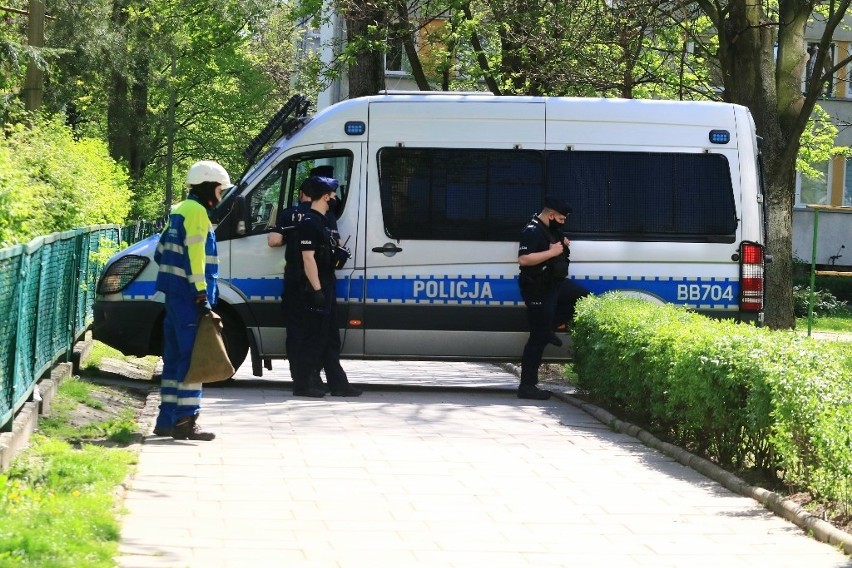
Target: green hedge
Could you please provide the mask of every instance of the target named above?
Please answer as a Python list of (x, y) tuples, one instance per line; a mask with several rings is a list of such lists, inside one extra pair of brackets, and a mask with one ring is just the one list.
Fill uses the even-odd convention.
[(91, 225), (124, 223), (130, 209), (132, 194), (128, 186), (127, 172), (110, 158), (105, 142), (88, 138), (77, 138), (62, 122), (61, 117), (45, 117), (33, 114), (30, 128), (21, 124), (4, 126), (0, 141), (0, 248), (29, 241), (38, 236)]
[(848, 343), (820, 341), (790, 332), (769, 330), (731, 321), (714, 320), (671, 305), (658, 305), (617, 294), (585, 298), (578, 303), (574, 329), (575, 366), (580, 388), (599, 404), (618, 410), (626, 417), (657, 435), (728, 468), (757, 468), (794, 486), (807, 489), (823, 499), (845, 502), (852, 477), (852, 350)]

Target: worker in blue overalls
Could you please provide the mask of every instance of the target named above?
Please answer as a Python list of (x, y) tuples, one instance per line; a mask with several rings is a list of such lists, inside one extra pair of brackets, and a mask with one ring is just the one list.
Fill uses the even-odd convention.
[(214, 440), (215, 434), (201, 430), (197, 423), (202, 393), (201, 383), (190, 384), (183, 381), (189, 368), (200, 316), (212, 311), (217, 299), (218, 260), (216, 238), (207, 213), (221, 201), (222, 192), (232, 186), (229, 175), (221, 165), (213, 161), (201, 161), (192, 165), (187, 174), (186, 184), (189, 191), (188, 198), (174, 208), (159, 241), (154, 260), (160, 265), (155, 288), (165, 294), (163, 367), (160, 391), (161, 403), (154, 431), (154, 435), (169, 436), (179, 440)]

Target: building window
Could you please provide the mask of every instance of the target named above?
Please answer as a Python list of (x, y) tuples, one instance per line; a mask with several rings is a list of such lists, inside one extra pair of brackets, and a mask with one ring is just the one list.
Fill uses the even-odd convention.
[(846, 206), (852, 206), (852, 158), (846, 158), (845, 165), (845, 178), (843, 198), (841, 205)]
[[(805, 71), (805, 83), (808, 82), (815, 71), (816, 62), (819, 54), (819, 43), (809, 43), (806, 51), (808, 56)], [(834, 63), (835, 49), (835, 44), (829, 45), (829, 52), (824, 61), (822, 74), (829, 72)], [(832, 75), (824, 86), (823, 93), (825, 97), (833, 97), (835, 77)]]
[(385, 60), (385, 72), (393, 74), (404, 74), (408, 72), (408, 61), (405, 52), (403, 41), (404, 35), (410, 33), (406, 25), (402, 24), (395, 24), (389, 27), (386, 43)]
[(812, 177), (800, 172), (798, 178), (799, 183), (797, 204), (801, 205), (818, 204), (827, 204), (829, 200), (830, 176), (829, 161), (813, 164), (813, 168), (820, 174), (816, 177)]

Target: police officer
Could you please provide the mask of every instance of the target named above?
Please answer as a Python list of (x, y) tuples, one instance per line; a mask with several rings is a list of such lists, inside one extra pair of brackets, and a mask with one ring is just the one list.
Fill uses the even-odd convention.
[(340, 342), (336, 319), (336, 280), (335, 271), (339, 258), (337, 251), (339, 244), (333, 233), (327, 214), (334, 200), (338, 184), (336, 179), (312, 175), (303, 182), (301, 189), (311, 200), (311, 207), (304, 214), (296, 230), (298, 246), (287, 252), (287, 266), (285, 270), (285, 305), (292, 316), (288, 320), (288, 352), (295, 396), (321, 397), (326, 393), (311, 380), (320, 369), (324, 369), (332, 396), (359, 396), (361, 391), (351, 386), (339, 360)]
[(522, 399), (546, 400), (552, 395), (549, 391), (538, 388), (538, 372), (545, 347), (549, 343), (558, 346), (563, 344), (553, 331), (573, 319), (575, 302), (589, 292), (567, 278), (570, 253), (570, 242), (561, 231), (572, 208), (561, 198), (548, 196), (542, 211), (530, 219), (521, 232), (518, 254), (518, 261), (520, 268), (519, 283), (522, 297), (526, 305), (530, 334), (522, 355), (520, 383), (517, 394)]
[[(299, 290), (301, 279), (301, 260), (296, 228), (304, 216), (311, 208), (311, 199), (300, 187), (298, 204), (282, 210), (277, 216), (275, 225), (268, 235), (268, 246), (275, 247), (286, 245), (285, 254), (286, 267), (285, 272), (285, 286), (282, 294), (284, 319), (288, 331), (285, 345), (290, 365), (292, 379), (300, 373), (296, 368), (299, 362), (298, 355), (292, 355), (297, 353), (296, 338), (299, 334), (299, 330), (290, 330), (299, 321), (299, 307), (302, 302), (302, 296)], [(335, 249), (335, 258), (349, 252), (341, 246), (336, 216), (330, 208), (325, 217), (333, 239), (338, 245)], [(320, 375), (321, 368), (310, 371), (310, 385), (316, 389), (328, 391)], [(333, 177), (333, 166), (316, 166), (310, 170), (309, 177)], [(340, 345), (339, 333), (330, 335), (328, 349), (330, 353), (340, 353)], [(288, 279), (291, 283), (289, 297), (286, 284)], [(331, 361), (331, 368), (340, 367), (338, 358), (337, 366)], [(336, 305), (335, 297), (332, 306)]]
[(207, 212), (214, 208), (221, 198), (223, 190), (232, 187), (228, 173), (221, 165), (213, 161), (199, 161), (191, 166), (187, 173), (186, 184), (189, 191), (188, 198), (175, 207), (160, 237), (154, 260), (160, 265), (155, 288), (165, 294), (165, 308), (162, 381), (160, 386), (161, 402), (154, 433), (179, 439), (202, 440), (208, 441), (215, 438), (215, 434), (201, 430), (196, 422), (199, 414), (202, 391), (201, 384), (188, 384), (183, 381), (189, 367), (200, 315), (210, 312), (217, 299), (218, 256), (215, 234)]

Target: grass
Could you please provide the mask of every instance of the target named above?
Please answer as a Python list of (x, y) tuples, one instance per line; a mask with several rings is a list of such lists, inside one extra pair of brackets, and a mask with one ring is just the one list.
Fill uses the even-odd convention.
[(72, 379), (62, 382), (53, 401), (51, 416), (39, 420), (39, 432), (34, 435), (28, 448), (15, 459), (10, 470), (0, 477), (0, 567), (101, 568), (113, 567), (118, 548), (120, 525), (116, 488), (126, 479), (136, 461), (136, 453), (127, 449), (72, 442), (101, 437), (124, 439), (126, 433), (138, 430), (131, 410), (101, 422), (74, 425), (75, 408), (81, 403), (96, 411), (102, 405), (103, 387)]
[[(833, 315), (822, 315), (813, 319), (812, 330), (825, 332), (842, 333), (852, 333), (852, 308), (846, 308)], [(797, 329), (802, 330), (807, 330), (808, 326), (808, 320), (806, 317), (797, 319)]]
[(126, 356), (119, 351), (110, 347), (99, 341), (93, 341), (91, 352), (82, 366), (81, 371), (85, 373), (97, 372), (105, 359), (116, 359), (121, 361), (130, 362), (153, 373), (159, 359), (157, 356), (148, 356), (141, 358)]

